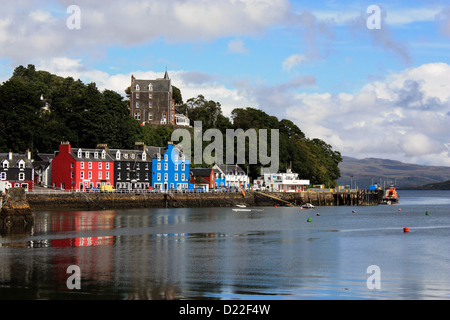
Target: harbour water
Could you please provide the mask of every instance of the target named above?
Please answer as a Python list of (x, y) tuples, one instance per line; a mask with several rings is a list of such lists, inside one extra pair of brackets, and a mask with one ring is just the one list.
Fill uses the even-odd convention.
[[(205, 299), (288, 300), (311, 299), (450, 299), (450, 191), (400, 191), (400, 205), (320, 207), (310, 210), (302, 210), (297, 207), (265, 207), (255, 211), (234, 212), (231, 208), (145, 209), (94, 211), (62, 211), (34, 212), (35, 223), (32, 230), (22, 233), (0, 234), (0, 299)], [(78, 266), (80, 273), (79, 281), (80, 289), (68, 288), (69, 266)], [(410, 228), (408, 233), (403, 232), (404, 227)]]

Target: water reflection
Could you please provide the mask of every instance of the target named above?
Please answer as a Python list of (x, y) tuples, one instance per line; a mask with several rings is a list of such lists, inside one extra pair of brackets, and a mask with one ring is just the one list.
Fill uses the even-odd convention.
[[(447, 242), (448, 228), (435, 228), (436, 225), (450, 225), (448, 210), (444, 208), (433, 210), (431, 217), (404, 210), (400, 213), (388, 206), (359, 208), (357, 215), (352, 213), (350, 208), (320, 208), (320, 216), (314, 216), (311, 223), (306, 222), (309, 213), (289, 208), (268, 209), (257, 213), (236, 213), (223, 208), (185, 209), (160, 209), (93, 211), (35, 212), (35, 223), (31, 231), (13, 236), (0, 235), (0, 298), (8, 297), (15, 292), (19, 298), (61, 299), (65, 298), (120, 299), (225, 299), (281, 297), (285, 298), (409, 298), (420, 298), (424, 296), (448, 297), (448, 289), (437, 284), (439, 279), (448, 284), (448, 267), (449, 251), (442, 245)], [(379, 265), (383, 273), (383, 291), (371, 291), (366, 288), (367, 268), (371, 264)], [(67, 268), (70, 264), (80, 266), (82, 287), (81, 291), (67, 290)], [(411, 227), (411, 232), (406, 236), (397, 225), (403, 227), (405, 223)]]

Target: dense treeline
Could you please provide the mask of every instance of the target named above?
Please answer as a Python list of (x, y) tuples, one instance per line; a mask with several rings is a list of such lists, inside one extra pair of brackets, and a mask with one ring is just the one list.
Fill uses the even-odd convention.
[[(58, 148), (60, 141), (70, 141), (72, 145), (92, 148), (101, 143), (106, 143), (112, 148), (133, 148), (136, 141), (142, 141), (148, 145), (163, 146), (171, 139), (173, 128), (166, 126), (152, 127), (142, 126), (130, 116), (128, 100), (118, 93), (110, 90), (100, 91), (94, 83), (85, 84), (70, 77), (65, 78), (57, 76), (45, 71), (36, 71), (33, 65), (26, 67), (20, 66), (16, 68), (11, 78), (0, 86), (0, 152), (14, 151), (23, 153), (27, 149), (44, 153), (52, 153)], [(285, 171), (289, 166), (303, 178), (310, 179), (312, 183), (319, 183), (333, 186), (340, 175), (338, 165), (342, 160), (340, 153), (333, 150), (330, 145), (319, 139), (309, 139), (292, 121), (284, 119), (280, 121), (274, 116), (270, 116), (258, 109), (250, 108), (234, 108), (230, 119), (222, 114), (220, 103), (206, 99), (201, 95), (189, 99), (183, 104), (180, 90), (174, 86), (179, 111), (187, 114), (191, 121), (202, 121), (202, 131), (212, 128), (218, 129), (225, 134), (225, 129), (278, 129), (280, 134), (280, 171)], [(260, 164), (244, 164), (251, 177), (256, 178), (260, 173)]]

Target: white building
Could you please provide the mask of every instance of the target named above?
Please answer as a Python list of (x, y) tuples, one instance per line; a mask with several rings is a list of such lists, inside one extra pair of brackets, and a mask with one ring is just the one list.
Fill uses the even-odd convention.
[(289, 168), (286, 173), (265, 173), (263, 179), (259, 179), (254, 181), (254, 187), (256, 190), (261, 189), (278, 192), (290, 192), (305, 191), (310, 184), (310, 180), (303, 179), (299, 179), (297, 172), (293, 174)]

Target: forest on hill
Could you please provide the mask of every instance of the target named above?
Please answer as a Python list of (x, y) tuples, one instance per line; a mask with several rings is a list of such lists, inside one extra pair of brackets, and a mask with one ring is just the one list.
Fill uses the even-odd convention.
[[(143, 142), (149, 146), (165, 146), (170, 139), (174, 128), (170, 126), (142, 126), (130, 115), (128, 99), (120, 94), (108, 89), (100, 91), (94, 83), (84, 84), (80, 79), (76, 80), (71, 77), (61, 77), (45, 71), (37, 71), (33, 65), (15, 67), (12, 77), (0, 85), (0, 152), (12, 152), (23, 153), (29, 148), (33, 153), (52, 153), (57, 150), (61, 141), (68, 141), (75, 147), (93, 148), (100, 143), (105, 143), (111, 148), (133, 149), (136, 141)], [(178, 88), (174, 87), (175, 98), (181, 112), (187, 113), (191, 122), (202, 121), (202, 131), (214, 128), (225, 134), (225, 129), (279, 129), (279, 139), (280, 171), (284, 172), (289, 167), (294, 172), (299, 173), (301, 178), (310, 179), (312, 184), (324, 184), (331, 187), (336, 185), (336, 181), (340, 176), (339, 164), (342, 160), (341, 154), (323, 140), (307, 138), (297, 125), (287, 119), (279, 119), (255, 108), (244, 108), (238, 107), (233, 110), (230, 118), (223, 115), (220, 102), (208, 100), (200, 94), (183, 102), (181, 92)], [(252, 178), (259, 177), (261, 164), (242, 164)]]

